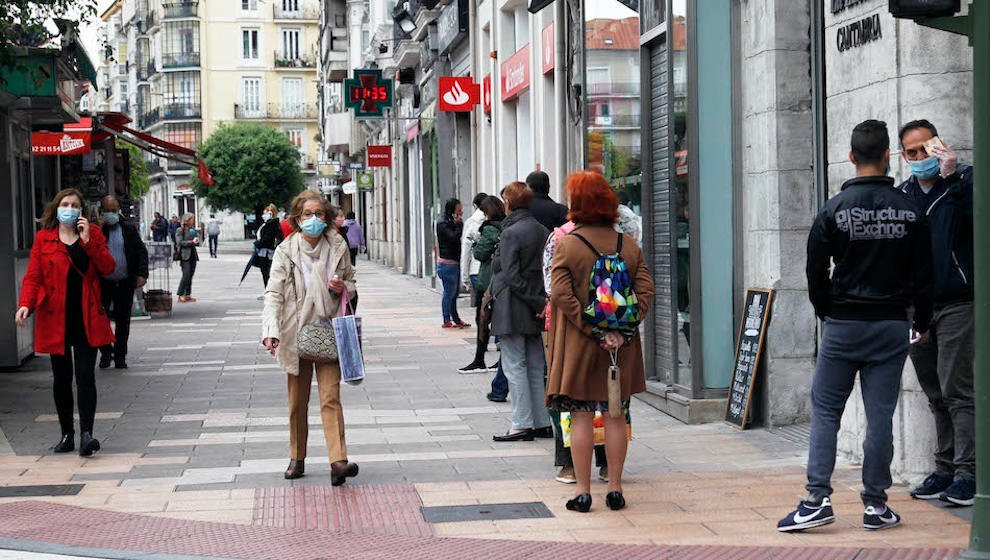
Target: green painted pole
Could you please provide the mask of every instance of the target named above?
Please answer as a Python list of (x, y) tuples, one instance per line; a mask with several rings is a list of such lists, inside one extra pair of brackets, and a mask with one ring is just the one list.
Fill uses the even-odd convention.
[(977, 485), (969, 547), (960, 557), (969, 560), (990, 560), (990, 345), (986, 344), (990, 337), (990, 101), (990, 5), (990, 0), (973, 0), (970, 6), (970, 39), (973, 50), (973, 104), (974, 176), (975, 340), (985, 342), (976, 344), (975, 369), (976, 480)]

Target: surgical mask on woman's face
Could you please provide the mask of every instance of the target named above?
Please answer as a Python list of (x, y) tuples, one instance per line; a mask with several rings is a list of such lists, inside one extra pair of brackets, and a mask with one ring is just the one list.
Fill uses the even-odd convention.
[(928, 180), (937, 176), (940, 169), (940, 161), (935, 157), (930, 155), (930, 157), (917, 161), (910, 161), (909, 164), (913, 175), (922, 180)]
[(314, 215), (302, 222), (300, 226), (302, 231), (307, 235), (311, 237), (316, 237), (323, 233), (327, 223)]
[(263, 213), (262, 217), (264, 221), (269, 221), (272, 217), (272, 213), (268, 212), (264, 212), (266, 213)]
[(109, 225), (113, 226), (118, 224), (120, 219), (119, 213), (115, 212), (103, 212), (102, 215), (103, 220)]
[(60, 223), (71, 226), (77, 225), (76, 224), (81, 215), (80, 209), (66, 206), (60, 206), (57, 210), (57, 217)]

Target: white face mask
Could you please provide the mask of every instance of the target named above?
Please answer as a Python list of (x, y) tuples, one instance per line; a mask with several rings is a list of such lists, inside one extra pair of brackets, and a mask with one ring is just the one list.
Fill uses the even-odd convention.
[(272, 218), (272, 214), (269, 212), (264, 212), (262, 216), (263, 220), (266, 221), (270, 220)]

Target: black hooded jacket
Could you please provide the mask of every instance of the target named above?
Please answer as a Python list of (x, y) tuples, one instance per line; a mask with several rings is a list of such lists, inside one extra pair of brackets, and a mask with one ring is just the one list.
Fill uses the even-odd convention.
[(857, 177), (843, 184), (842, 191), (827, 202), (816, 218), (809, 235), (807, 251), (807, 274), (810, 298), (818, 316), (852, 320), (906, 320), (908, 307), (914, 306), (914, 329), (926, 333), (932, 316), (932, 273), (931, 238), (925, 216), (908, 196), (893, 188), (893, 177)]

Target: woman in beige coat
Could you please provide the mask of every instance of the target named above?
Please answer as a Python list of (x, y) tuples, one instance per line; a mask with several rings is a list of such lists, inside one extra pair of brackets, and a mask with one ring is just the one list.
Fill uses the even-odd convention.
[(295, 231), (275, 249), (269, 281), (265, 292), (262, 331), (262, 343), (287, 373), (291, 457), (284, 478), (291, 479), (303, 477), (308, 435), (308, 404), (314, 370), (317, 379), (323, 428), (330, 462), (332, 485), (337, 486), (358, 474), (358, 465), (347, 460), (343, 412), (339, 397), (340, 369), (338, 363), (316, 363), (298, 358), (297, 333), (305, 325), (339, 315), (342, 298), (345, 292), (352, 296), (356, 294), (354, 271), (350, 261), (348, 243), (327, 223), (333, 220), (336, 210), (320, 193), (306, 189), (293, 200), (288, 218)]
[[(620, 372), (622, 405), (627, 409), (632, 394), (645, 391), (645, 374), (639, 330), (633, 330), (625, 335), (615, 330), (598, 330), (585, 321), (582, 312), (588, 304), (591, 273), (599, 254), (611, 255), (617, 252), (621, 235), (621, 256), (626, 266), (641, 317), (646, 314), (653, 300), (654, 286), (652, 276), (641, 251), (633, 238), (616, 232), (614, 228), (618, 214), (618, 199), (603, 176), (590, 170), (570, 174), (567, 180), (571, 219), (576, 225), (572, 233), (557, 239), (551, 267), (551, 302), (552, 312), (548, 337), (549, 374), (547, 384), (547, 406), (559, 412), (568, 412), (571, 416), (571, 451), (577, 485), (577, 496), (567, 503), (567, 509), (586, 513), (591, 508), (590, 481), (594, 414), (602, 411), (605, 424), (606, 452), (609, 469), (609, 491), (605, 500), (610, 509), (621, 509), (626, 505), (622, 493), (622, 476), (627, 447), (626, 417), (612, 418), (608, 413), (607, 373), (611, 364), (609, 351), (616, 351)], [(594, 253), (577, 235), (595, 247)]]

